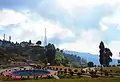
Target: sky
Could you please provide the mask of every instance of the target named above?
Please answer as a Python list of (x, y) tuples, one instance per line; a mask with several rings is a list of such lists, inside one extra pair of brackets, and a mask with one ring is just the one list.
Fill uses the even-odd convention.
[(34, 43), (39, 40), (44, 41), (44, 37), (45, 33), (44, 34), (45, 27), (47, 31), (47, 41), (51, 43), (55, 44), (55, 46), (61, 49), (65, 49), (75, 51), (82, 52), (86, 52), (94, 54), (99, 54), (99, 44), (102, 40), (104, 42), (106, 47), (110, 48), (113, 54), (113, 58), (118, 59), (119, 59), (120, 39), (119, 34), (120, 36), (120, 0), (0, 0), (0, 38), (3, 39), (3, 35), (6, 34), (6, 38), (8, 41), (8, 37), (10, 36), (12, 37), (12, 41), (16, 42), (27, 41), (32, 40)]

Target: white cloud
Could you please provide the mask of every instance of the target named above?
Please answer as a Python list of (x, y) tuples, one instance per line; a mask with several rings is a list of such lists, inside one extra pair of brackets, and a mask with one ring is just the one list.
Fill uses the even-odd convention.
[(0, 26), (0, 30), (4, 30), (4, 28)]
[(112, 7), (113, 11), (112, 9), (113, 13), (110, 15), (106, 16), (102, 18), (100, 23), (101, 27), (101, 30), (107, 30), (108, 29), (110, 24), (116, 24), (118, 29), (120, 26), (119, 27), (120, 23), (120, 1), (115, 5), (117, 6)]
[(7, 35), (11, 35), (12, 36), (12, 40), (15, 41), (30, 40), (28, 39), (36, 40), (40, 39), (41, 40), (42, 38), (42, 41), (45, 34), (44, 31), (46, 27), (47, 31), (47, 35), (48, 39), (54, 37), (54, 36), (62, 38), (71, 37), (69, 36), (74, 36), (74, 35), (68, 28), (64, 28), (59, 22), (55, 22), (51, 20), (48, 20), (43, 18), (37, 14), (32, 13), (34, 14), (32, 14), (29, 12), (25, 14), (19, 13), (21, 12), (16, 12), (12, 10), (3, 10), (2, 12), (1, 10), (0, 18), (3, 18), (0, 20), (0, 24), (2, 27), (2, 25), (6, 26), (10, 24), (19, 24), (18, 27), (14, 28), (11, 27), (11, 29), (8, 33), (7, 31)]
[(120, 41), (113, 41), (109, 43), (108, 46), (111, 50), (113, 54), (113, 58), (118, 59), (120, 59), (119, 53), (120, 51)]
[(109, 28), (104, 22), (100, 22), (100, 27), (102, 31), (104, 31), (108, 29)]
[(61, 5), (61, 6), (70, 12), (76, 8), (77, 7), (87, 7), (87, 8), (101, 5), (107, 4), (111, 6), (111, 7), (114, 6), (119, 2), (120, 2), (119, 0), (56, 0), (57, 4)]
[[(99, 54), (99, 44), (102, 39), (102, 35), (103, 37), (102, 32), (102, 31), (91, 29), (87, 30), (84, 30), (81, 34), (80, 32), (80, 36), (75, 42), (67, 43), (60, 44), (59, 47), (60, 49), (64, 49), (69, 50), (81, 52), (86, 52), (94, 54)], [(120, 59), (119, 56), (120, 48), (119, 44), (120, 46), (120, 41), (111, 41), (111, 42), (107, 44), (105, 43), (104, 42), (105, 47), (106, 47), (110, 48), (111, 52), (112, 50), (113, 56), (112, 58), (116, 59)]]
[(23, 21), (26, 20), (26, 17), (22, 14), (18, 12), (16, 12), (12, 10), (10, 10), (4, 9), (0, 11), (0, 26), (5, 26), (11, 24), (18, 24), (18, 23)]
[(94, 54), (98, 54), (99, 52), (99, 47), (98, 47), (102, 37), (102, 35), (98, 30), (90, 29), (88, 30), (84, 30), (81, 34), (80, 32), (80, 37), (76, 36), (80, 39), (78, 39), (74, 42), (70, 43), (66, 43), (62, 44), (59, 45), (60, 49), (64, 49), (77, 51), (82, 52), (88, 52)]

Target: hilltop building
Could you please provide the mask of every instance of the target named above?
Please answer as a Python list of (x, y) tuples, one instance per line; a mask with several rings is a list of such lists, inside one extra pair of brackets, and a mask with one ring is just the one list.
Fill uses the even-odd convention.
[(0, 40), (0, 47), (13, 47), (14, 45), (15, 44), (9, 41), (3, 40), (4, 41)]

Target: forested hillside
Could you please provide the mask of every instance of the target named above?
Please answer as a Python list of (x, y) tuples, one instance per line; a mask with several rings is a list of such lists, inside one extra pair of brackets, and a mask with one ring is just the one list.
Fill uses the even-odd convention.
[[(17, 43), (17, 46), (7, 47), (1, 47), (0, 50), (0, 63), (3, 64), (3, 62), (7, 64), (10, 64), (12, 62), (23, 62), (32, 63), (32, 62), (40, 64), (40, 63), (44, 63), (46, 66), (48, 62), (49, 63), (51, 64), (49, 65), (54, 65), (61, 66), (59, 65), (65, 66), (78, 67), (85, 66), (87, 62), (86, 60), (82, 58), (75, 55), (75, 56), (71, 54), (66, 54), (62, 52), (62, 50), (57, 49), (59, 48), (55, 48), (54, 44), (49, 43), (49, 44), (45, 46), (41, 46), (41, 42), (39, 41), (35, 43), (38, 44), (33, 46), (30, 45), (34, 43), (28, 42), (23, 42), (28, 45), (25, 45), (24, 47), (18, 44), (20, 43)], [(20, 44), (23, 43), (22, 41)]]

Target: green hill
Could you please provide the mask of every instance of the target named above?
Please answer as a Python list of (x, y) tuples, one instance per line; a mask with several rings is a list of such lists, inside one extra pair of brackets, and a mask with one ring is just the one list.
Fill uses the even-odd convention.
[(52, 65), (54, 65), (61, 66), (61, 65), (65, 66), (80, 67), (81, 65), (81, 63), (79, 63), (84, 61), (80, 60), (80, 57), (71, 56), (71, 54), (66, 54), (64, 53), (60, 50), (55, 48), (54, 44), (49, 43), (48, 45), (44, 47), (37, 44), (38, 45), (32, 46), (30, 45), (33, 43), (29, 43), (25, 42), (25, 44), (26, 44), (28, 45), (24, 46), (25, 47), (19, 45), (19, 43), (17, 43), (17, 46), (7, 47), (0, 47), (0, 63), (3, 64), (11, 64), (13, 62), (20, 62), (35, 63), (39, 64), (42, 63), (46, 64), (49, 63)]

